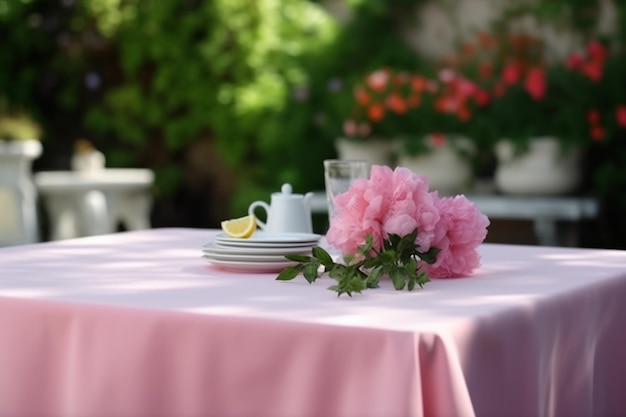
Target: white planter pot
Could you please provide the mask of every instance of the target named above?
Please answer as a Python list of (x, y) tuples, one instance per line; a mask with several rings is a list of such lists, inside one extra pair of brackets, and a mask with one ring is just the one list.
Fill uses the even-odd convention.
[(0, 246), (30, 243), (38, 242), (38, 225), (36, 213), (36, 190), (31, 178), (31, 169), (32, 161), (41, 155), (42, 148), (41, 143), (35, 140), (15, 141), (8, 142), (0, 140), (0, 206), (2, 214), (0, 218)]
[(348, 160), (366, 160), (372, 165), (386, 165), (392, 167), (396, 165), (394, 163), (396, 146), (394, 142), (389, 140), (376, 139), (358, 140), (349, 140), (344, 138), (340, 138), (335, 141), (335, 145), (339, 159)]
[(449, 140), (442, 145), (432, 146), (428, 153), (413, 156), (401, 151), (398, 157), (398, 165), (408, 168), (419, 174), (426, 175), (429, 179), (430, 189), (439, 191), (440, 195), (450, 195), (462, 192), (471, 186), (473, 178), (473, 172), (471, 162), (469, 158), (462, 157), (459, 153), (458, 148), (463, 149), (470, 154), (474, 146), (469, 139), (456, 137), (454, 140), (457, 147), (451, 145)]
[(554, 195), (565, 194), (573, 191), (579, 186), (581, 179), (580, 168), (582, 156), (580, 150), (573, 150), (563, 153), (558, 142), (554, 137), (539, 137), (530, 142), (528, 151), (522, 154), (516, 155), (514, 147), (509, 141), (501, 141), (495, 146), (495, 151), (498, 162), (495, 175), (496, 188), (504, 194), (525, 195)]

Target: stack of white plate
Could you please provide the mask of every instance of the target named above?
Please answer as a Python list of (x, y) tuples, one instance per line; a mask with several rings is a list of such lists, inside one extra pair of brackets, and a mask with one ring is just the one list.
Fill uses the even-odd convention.
[(285, 258), (286, 254), (295, 254), (310, 255), (313, 247), (317, 245), (321, 236), (317, 234), (301, 233), (273, 233), (261, 231), (257, 231), (249, 238), (232, 238), (223, 233), (218, 234), (214, 241), (203, 246), (203, 257), (214, 265), (222, 269), (240, 272), (277, 272), (296, 263)]

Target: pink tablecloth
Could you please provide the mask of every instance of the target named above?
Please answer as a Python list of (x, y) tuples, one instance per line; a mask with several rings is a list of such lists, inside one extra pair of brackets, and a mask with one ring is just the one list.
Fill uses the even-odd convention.
[(483, 265), (473, 278), (434, 281), (414, 292), (395, 292), (388, 281), (380, 288), (352, 298), (339, 298), (325, 288), (333, 281), (325, 277), (311, 286), (303, 278), (288, 282), (275, 282), (275, 274), (241, 274), (219, 271), (200, 258), (201, 246), (213, 239), (214, 230), (160, 229), (0, 249), (0, 416), (17, 417), (251, 416), (266, 417), (524, 416), (626, 416), (626, 253), (620, 251), (489, 245), (482, 245)]

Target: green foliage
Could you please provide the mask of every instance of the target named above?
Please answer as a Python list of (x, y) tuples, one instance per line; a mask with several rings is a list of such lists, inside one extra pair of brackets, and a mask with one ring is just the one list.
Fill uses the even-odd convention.
[(0, 2), (0, 36), (3, 46), (0, 50), (0, 95), (9, 110), (19, 109), (19, 113), (33, 119), (34, 123), (41, 126), (44, 139), (51, 132), (62, 134), (66, 131), (67, 122), (59, 119), (64, 116), (71, 120), (78, 106), (79, 84), (82, 78), (81, 73), (82, 58), (79, 53), (81, 46), (74, 43), (73, 32), (63, 30), (71, 21), (71, 13), (65, 8), (61, 8), (53, 1), (31, 1)]
[(418, 260), (431, 264), (435, 263), (439, 248), (432, 248), (426, 252), (419, 251), (419, 247), (415, 242), (417, 235), (417, 229), (410, 234), (402, 236), (391, 234), (383, 242), (382, 248), (378, 251), (373, 248), (373, 239), (371, 235), (367, 236), (363, 245), (359, 246), (357, 254), (348, 254), (344, 256), (344, 263), (335, 263), (327, 252), (321, 247), (314, 247), (312, 256), (296, 255), (287, 255), (286, 258), (299, 263), (283, 270), (276, 279), (284, 281), (291, 280), (301, 274), (310, 284), (325, 273), (338, 282), (328, 288), (338, 293), (337, 295), (359, 293), (369, 288), (378, 288), (380, 279), (384, 276), (390, 277), (395, 289), (400, 290), (407, 289), (411, 292), (417, 284), (421, 289), (429, 280), (428, 276), (423, 272), (419, 270)]
[[(108, 35), (121, 69), (103, 98), (102, 105), (90, 109), (86, 121), (89, 128), (103, 136), (112, 136), (138, 153), (148, 153), (162, 147), (170, 154), (175, 154), (200, 137), (211, 137), (224, 159), (243, 173), (264, 171), (254, 167), (264, 154), (268, 133), (274, 129), (276, 115), (284, 106), (289, 93), (287, 85), (304, 79), (303, 69), (297, 61), (301, 55), (328, 41), (329, 19), (315, 6), (299, 0), (282, 1), (218, 0), (209, 2), (185, 1), (127, 1), (120, 5), (92, 0), (89, 7), (101, 13), (100, 30)], [(291, 145), (282, 137), (285, 148)], [(170, 161), (159, 161), (167, 165)]]

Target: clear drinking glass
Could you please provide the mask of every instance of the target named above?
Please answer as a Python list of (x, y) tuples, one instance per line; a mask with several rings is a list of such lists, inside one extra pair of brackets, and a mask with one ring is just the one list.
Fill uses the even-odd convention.
[(362, 160), (323, 160), (324, 165), (325, 183), (328, 205), (329, 221), (332, 221), (335, 214), (334, 201), (335, 197), (339, 194), (347, 191), (355, 180), (359, 178), (368, 178), (370, 171), (370, 165), (368, 161)]

